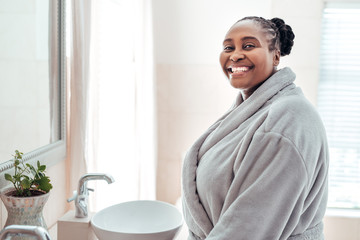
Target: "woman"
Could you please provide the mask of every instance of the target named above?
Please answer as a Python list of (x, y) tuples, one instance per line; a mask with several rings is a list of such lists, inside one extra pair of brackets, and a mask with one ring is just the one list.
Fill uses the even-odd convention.
[(187, 153), (183, 168), (183, 200), (184, 216), (189, 229), (189, 239), (226, 240), (244, 239), (249, 240), (305, 239), (310, 240), (323, 239), (322, 219), (326, 210), (327, 196), (328, 150), (324, 127), (315, 109), (305, 98), (301, 90), (293, 82), (296, 76), (289, 68), (277, 69), (281, 56), (290, 54), (294, 37), (291, 27), (285, 24), (283, 20), (277, 18), (266, 20), (260, 17), (247, 17), (234, 24), (226, 34), (220, 58), (221, 66), (231, 85), (240, 90), (239, 94), (233, 107), (207, 130), (194, 144)]

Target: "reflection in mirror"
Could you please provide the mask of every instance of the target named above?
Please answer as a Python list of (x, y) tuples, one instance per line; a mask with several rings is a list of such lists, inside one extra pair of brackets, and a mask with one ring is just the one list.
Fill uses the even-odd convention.
[(14, 149), (20, 148), (23, 151), (27, 152), (45, 145), (49, 143), (50, 130), (49, 83), (49, 48), (48, 44), (49, 8), (49, 1), (13, 1), (10, 0), (1, 2), (0, 23), (1, 34), (0, 41), (0, 123), (1, 130), (0, 139), (0, 161), (11, 159)]
[(65, 79), (63, 46), (64, 46), (64, 0), (7, 0), (1, 2), (0, 17), (0, 133), (0, 172), (11, 167), (7, 162), (1, 163), (10, 160), (15, 149), (23, 151), (25, 160), (30, 162), (34, 157), (38, 159), (56, 152), (63, 158), (65, 153)]

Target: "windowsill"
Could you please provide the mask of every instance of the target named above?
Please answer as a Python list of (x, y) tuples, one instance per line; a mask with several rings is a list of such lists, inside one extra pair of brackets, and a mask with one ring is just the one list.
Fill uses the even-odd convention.
[(360, 218), (360, 209), (343, 209), (327, 208), (325, 215), (325, 217), (336, 218)]

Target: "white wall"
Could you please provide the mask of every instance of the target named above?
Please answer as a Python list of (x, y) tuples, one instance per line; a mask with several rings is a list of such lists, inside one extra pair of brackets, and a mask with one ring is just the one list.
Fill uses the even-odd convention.
[(269, 16), (271, 11), (271, 0), (244, 1), (238, 0), (179, 0), (153, 0), (154, 11), (156, 62), (159, 64), (218, 64), (218, 57), (222, 47), (222, 41), (227, 31), (234, 22), (247, 15), (252, 15)]
[(283, 66), (289, 66), (294, 70), (297, 75), (296, 84), (300, 86), (303, 89), (304, 93), (313, 104), (316, 105), (319, 70), (319, 61), (321, 34), (321, 21), (322, 11), (324, 3), (323, 0), (303, 0), (299, 1), (277, 0), (273, 0), (271, 9), (272, 17), (278, 17), (282, 18), (292, 27), (295, 34), (295, 43), (291, 55), (282, 59)]

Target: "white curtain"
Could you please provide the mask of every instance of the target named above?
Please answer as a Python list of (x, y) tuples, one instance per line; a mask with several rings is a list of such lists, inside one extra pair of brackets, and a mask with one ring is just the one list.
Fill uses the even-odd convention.
[[(70, 141), (72, 150), (71, 159), (71, 168), (74, 176), (88, 172), (101, 172), (111, 174), (116, 182), (110, 185), (103, 181), (88, 182), (88, 186), (95, 189), (95, 193), (90, 193), (90, 203), (92, 211), (96, 211), (110, 205), (125, 201), (141, 199), (155, 199), (155, 154), (155, 117), (154, 98), (151, 5), (149, 0), (108, 0), (78, 1), (74, 0), (74, 22), (78, 17), (83, 20), (73, 24), (77, 30), (73, 29), (73, 35), (83, 35), (74, 39), (75, 51), (82, 51), (77, 64), (73, 64), (73, 72), (79, 74), (71, 78), (72, 86), (71, 98), (81, 102), (77, 105), (72, 103), (71, 108), (71, 123), (79, 123), (71, 128), (70, 136), (76, 141)], [(76, 61), (75, 54), (73, 58)], [(80, 40), (79, 44), (75, 43)]]
[(79, 178), (87, 172), (89, 160), (89, 152), (88, 147), (90, 143), (88, 137), (91, 132), (89, 126), (90, 115), (89, 112), (90, 76), (90, 38), (91, 34), (90, 30), (91, 22), (91, 5), (92, 1), (73, 0), (68, 3), (71, 4), (71, 21), (70, 28), (67, 34), (69, 34), (70, 56), (69, 55), (70, 67), (69, 94), (69, 112), (68, 153), (68, 166), (67, 171), (69, 174), (69, 195), (77, 188)]
[(134, 53), (135, 57), (135, 63), (136, 101), (136, 134), (137, 138), (136, 147), (137, 158), (139, 162), (139, 179), (140, 185), (139, 198), (144, 199), (155, 199), (156, 185), (156, 144), (156, 139), (155, 128), (156, 130), (155, 107), (154, 68), (153, 56), (152, 13), (152, 6), (150, 0), (137, 0), (135, 7), (137, 10), (135, 16), (137, 26), (135, 26), (135, 49)]

